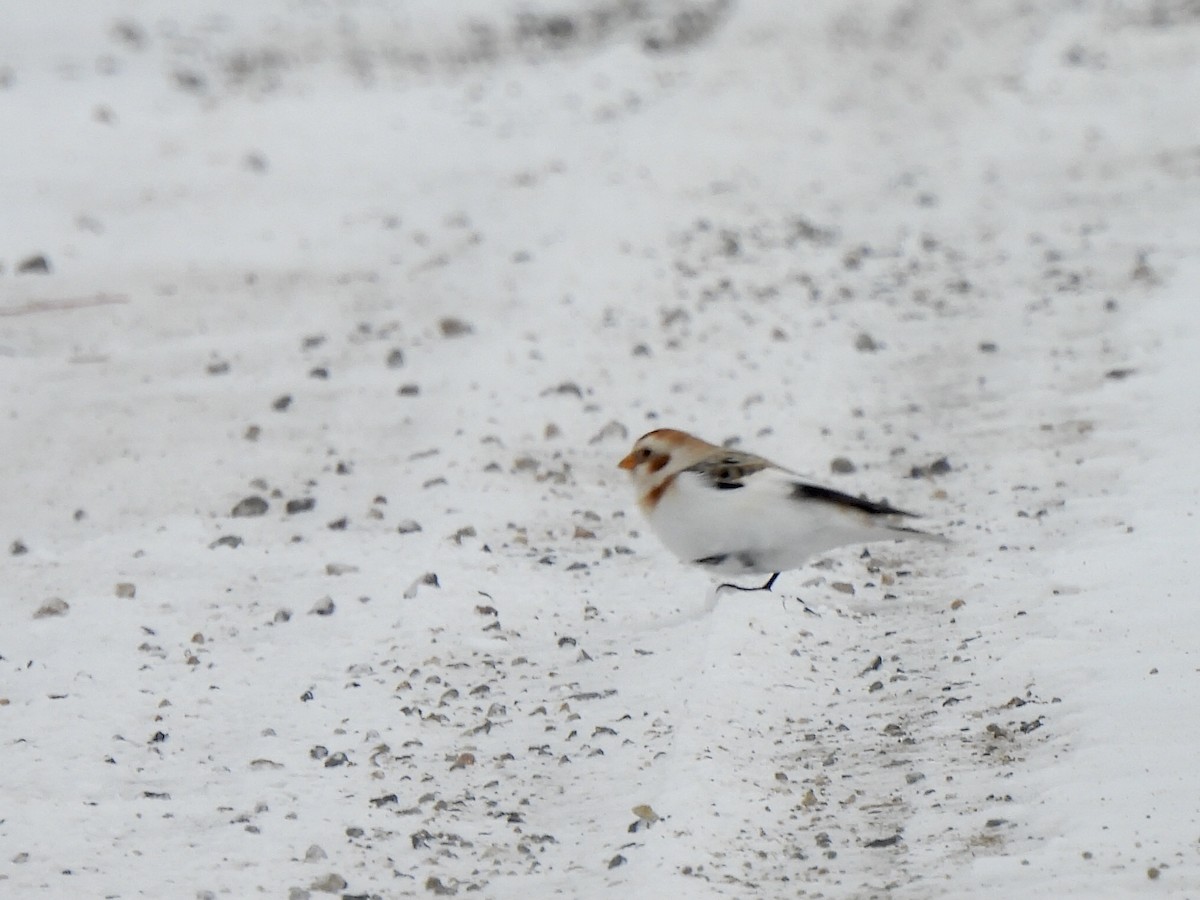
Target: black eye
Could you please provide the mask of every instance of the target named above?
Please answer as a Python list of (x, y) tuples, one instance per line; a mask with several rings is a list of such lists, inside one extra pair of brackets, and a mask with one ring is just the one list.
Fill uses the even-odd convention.
[(638, 457), (641, 459), (648, 459), (652, 455), (652, 451), (646, 447), (642, 447), (638, 452)]

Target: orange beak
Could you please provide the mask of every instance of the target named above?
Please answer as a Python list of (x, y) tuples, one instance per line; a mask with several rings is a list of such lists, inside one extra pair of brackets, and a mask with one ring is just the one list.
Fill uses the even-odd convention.
[(632, 470), (637, 466), (638, 462), (633, 452), (631, 452), (618, 463), (618, 467), (625, 470)]

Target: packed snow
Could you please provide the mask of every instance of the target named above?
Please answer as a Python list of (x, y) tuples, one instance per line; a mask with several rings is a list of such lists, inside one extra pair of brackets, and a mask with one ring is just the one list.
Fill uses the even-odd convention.
[[(737, 3), (728, 0), (383, 2), (66, 0), (0, 5), (0, 452), (4, 461), (0, 667), (0, 895), (104, 897), (952, 897), (1200, 898), (1200, 613), (1194, 571), (1200, 539), (1200, 131), (1200, 12), (1188, 0)], [(780, 578), (773, 593), (713, 596), (710, 577), (675, 560), (644, 527), (617, 462), (640, 433), (667, 425), (762, 454), (829, 486), (912, 509), (951, 543), (885, 543), (839, 550)]]

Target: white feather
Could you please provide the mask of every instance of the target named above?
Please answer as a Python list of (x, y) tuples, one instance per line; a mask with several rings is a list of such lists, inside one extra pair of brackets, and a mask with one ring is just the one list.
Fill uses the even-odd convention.
[(667, 548), (686, 562), (713, 561), (702, 565), (711, 571), (728, 574), (774, 573), (799, 567), (815, 556), (843, 545), (902, 538), (934, 536), (897, 528), (889, 519), (826, 500), (794, 497), (798, 476), (781, 468), (769, 467), (743, 477), (741, 488), (721, 490), (702, 474), (692, 471), (681, 471), (648, 516), (651, 527)]

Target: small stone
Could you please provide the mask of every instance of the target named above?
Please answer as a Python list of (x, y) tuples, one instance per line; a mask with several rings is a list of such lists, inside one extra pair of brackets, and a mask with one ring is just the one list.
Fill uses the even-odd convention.
[(69, 609), (69, 604), (60, 598), (50, 598), (32, 614), (35, 619), (60, 616), (65, 615)]
[(473, 526), (468, 525), (460, 528), (450, 537), (457, 545), (461, 545), (464, 538), (475, 537), (477, 533)]
[(436, 573), (426, 573), (414, 581), (409, 588), (404, 591), (403, 596), (406, 599), (412, 599), (416, 597), (420, 586), (425, 585), (435, 587), (440, 587)]
[(293, 399), (291, 395), (286, 394), (278, 397), (272, 402), (272, 409), (282, 412), (287, 410), (292, 403)]
[(331, 597), (325, 596), (316, 602), (309, 613), (321, 616), (329, 616), (333, 614), (335, 610), (335, 604)]
[(295, 887), (290, 887), (288, 894), (288, 900), (310, 900), (311, 896), (310, 892), (306, 889)]
[(544, 433), (544, 439), (550, 440), (561, 436), (561, 430), (557, 424), (553, 423), (549, 423), (545, 426)]
[(595, 445), (607, 440), (614, 439), (626, 440), (628, 436), (628, 430), (624, 425), (614, 420), (608, 423), (604, 426), (588, 441), (589, 445)]
[(901, 839), (899, 833), (889, 837), (872, 840), (864, 844), (864, 848), (877, 849), (897, 846)]
[(1159, 867), (1152, 866), (1147, 869), (1147, 877), (1151, 880), (1157, 880), (1161, 874)]
[(327, 367), (315, 367), (310, 369), (308, 373), (309, 377), (321, 380), (327, 380), (330, 374)]
[(574, 539), (596, 539), (596, 532), (578, 525), (576, 525), (573, 535)]
[(474, 754), (468, 752), (464, 752), (459, 754), (449, 769), (452, 771), (466, 768), (474, 764), (476, 760)]
[(291, 499), (287, 501), (285, 508), (286, 513), (290, 515), (310, 511), (316, 507), (316, 499), (311, 497)]
[(435, 876), (430, 876), (425, 883), (425, 889), (439, 896), (447, 896), (456, 894), (458, 889), (453, 886), (444, 884), (441, 879)]
[(208, 549), (214, 549), (218, 547), (225, 546), (232, 548), (237, 548), (243, 544), (243, 540), (240, 536), (234, 535), (226, 535), (219, 538), (210, 544)]
[(252, 495), (244, 498), (235, 505), (231, 512), (231, 516), (236, 517), (255, 517), (264, 515), (269, 510), (269, 503), (263, 498), (256, 495)]
[(851, 595), (855, 595), (855, 589), (852, 584), (844, 582), (834, 582), (830, 584), (831, 588), (840, 593)]
[(126, 582), (116, 583), (115, 590), (116, 597), (123, 599), (133, 599), (136, 595), (136, 586), (132, 583)]
[(258, 440), (261, 435), (261, 430), (260, 426), (254, 425), (249, 425), (244, 432), (243, 437), (245, 440), (253, 442)]
[(46, 256), (38, 254), (26, 258), (19, 262), (16, 268), (16, 274), (48, 274), (51, 270), (50, 264)]
[(421, 525), (413, 519), (406, 519), (398, 523), (396, 530), (399, 534), (408, 534), (422, 531)]
[(313, 890), (328, 893), (337, 893), (343, 890), (347, 887), (347, 883), (345, 879), (336, 873), (330, 873), (313, 881), (310, 887)]
[(939, 475), (944, 475), (952, 472), (952, 467), (947, 457), (942, 456), (926, 466), (917, 465), (912, 467), (910, 471), (910, 477), (915, 479)]
[(323, 763), (324, 767), (338, 767), (348, 764), (348, 758), (345, 753), (340, 750), (329, 755)]
[(961, 599), (956, 599), (951, 602), (950, 607), (953, 610), (957, 610), (965, 606), (966, 602)]
[(412, 383), (406, 383), (399, 388), (397, 392), (400, 396), (415, 396), (419, 395), (420, 391), (419, 385)]
[(830, 464), (831, 471), (836, 474), (848, 474), (856, 471), (856, 466), (852, 461), (845, 457), (835, 457)]
[(227, 361), (221, 360), (217, 360), (207, 364), (206, 369), (207, 374), (212, 375), (220, 375), (227, 374), (230, 370), (230, 365)]
[(358, 567), (350, 564), (336, 563), (328, 563), (325, 568), (326, 574), (332, 576), (341, 576), (347, 574), (351, 574), (359, 571)]
[(394, 369), (403, 367), (405, 359), (403, 351), (398, 348), (394, 348), (389, 351), (386, 360), (386, 364), (388, 368)]
[(997, 344), (991, 341), (984, 341), (979, 343), (978, 348), (980, 352), (987, 353), (993, 353), (997, 352), (998, 348)]
[(861, 332), (855, 339), (855, 349), (861, 352), (875, 352), (882, 346), (876, 342), (871, 335), (865, 332)]
[(9, 550), (11, 556), (17, 556), (22, 555), (28, 552), (28, 547), (20, 540), (14, 540), (11, 544)]
[(575, 382), (567, 381), (541, 391), (540, 396), (545, 396), (554, 394), (569, 395), (582, 399), (584, 393), (581, 387)]
[(518, 472), (536, 472), (540, 465), (539, 461), (533, 457), (526, 455), (513, 460), (513, 471)]
[(439, 322), (439, 328), (442, 336), (446, 338), (454, 338), (463, 336), (472, 333), (473, 329), (471, 325), (465, 321), (456, 317), (444, 317)]
[(607, 868), (612, 869), (616, 868), (626, 863), (626, 859), (622, 854), (617, 854), (609, 860)]

